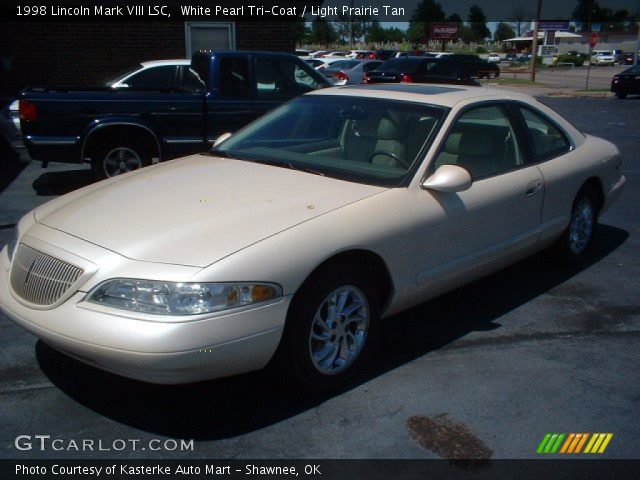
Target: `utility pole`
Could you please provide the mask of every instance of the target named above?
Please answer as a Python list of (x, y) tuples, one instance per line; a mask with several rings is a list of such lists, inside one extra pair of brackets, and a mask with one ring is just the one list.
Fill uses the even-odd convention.
[(538, 42), (538, 34), (541, 12), (542, 0), (537, 0), (537, 7), (532, 41), (531, 62), (531, 74), (530, 79), (533, 83), (535, 81), (536, 69), (536, 65)]

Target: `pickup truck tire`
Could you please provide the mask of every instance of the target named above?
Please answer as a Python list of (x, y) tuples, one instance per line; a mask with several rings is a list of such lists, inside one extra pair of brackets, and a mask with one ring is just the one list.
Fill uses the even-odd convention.
[(91, 153), (91, 163), (94, 176), (98, 179), (103, 179), (112, 177), (150, 165), (152, 156), (151, 149), (144, 141), (134, 138), (123, 138), (118, 140), (102, 141), (94, 146)]

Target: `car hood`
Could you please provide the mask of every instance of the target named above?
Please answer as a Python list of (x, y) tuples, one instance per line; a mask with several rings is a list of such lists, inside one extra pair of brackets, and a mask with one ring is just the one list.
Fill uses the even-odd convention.
[(381, 192), (387, 188), (349, 182), (284, 168), (204, 155), (197, 155), (161, 164), (95, 184), (43, 205), (34, 212), (38, 222), (136, 260), (203, 267), (261, 240), (323, 214)]

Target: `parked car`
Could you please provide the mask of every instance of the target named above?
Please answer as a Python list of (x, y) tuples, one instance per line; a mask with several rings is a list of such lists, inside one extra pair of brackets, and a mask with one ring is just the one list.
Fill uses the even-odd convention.
[(447, 60), (450, 60), (462, 65), (470, 77), (479, 78), (488, 78), (492, 79), (498, 77), (500, 74), (500, 69), (496, 62), (488, 62), (482, 59), (478, 55), (466, 54), (453, 54), (446, 56)]
[(325, 57), (314, 59), (316, 60), (320, 60), (322, 63), (314, 67), (317, 72), (322, 72), (331, 66), (333, 63), (340, 62), (347, 60), (345, 57), (337, 56), (332, 57)]
[(612, 50), (593, 50), (591, 57), (591, 64), (595, 66), (611, 65), (615, 65), (615, 56)]
[(615, 93), (617, 98), (623, 99), (630, 94), (640, 94), (640, 64), (637, 64), (613, 76), (611, 84), (610, 90)]
[[(45, 167), (49, 161), (75, 162), (90, 162), (97, 178), (109, 177), (182, 155), (207, 150), (212, 140), (224, 131), (238, 129), (267, 111), (298, 95), (314, 89), (330, 86), (329, 81), (295, 55), (271, 52), (209, 51), (195, 53), (190, 65), (172, 65), (145, 69), (133, 76), (117, 79), (118, 89), (112, 81), (100, 87), (49, 86), (29, 88), (20, 94), (21, 125), (25, 143), (32, 158), (43, 161)], [(167, 69), (167, 75), (161, 77), (157, 74), (160, 68)]]
[(622, 50), (618, 49), (614, 49), (612, 52), (614, 56), (614, 58), (615, 64), (619, 65), (623, 64), (624, 60), (624, 54)]
[(487, 88), (411, 85), (373, 85), (319, 90), (293, 100), (218, 143), (212, 152), (161, 164), (89, 186), (53, 200), (28, 213), (18, 223), (13, 240), (0, 251), (0, 308), (9, 318), (50, 345), (83, 362), (128, 377), (158, 383), (186, 383), (260, 369), (272, 360), (307, 390), (330, 390), (350, 382), (367, 362), (381, 320), (395, 314), (552, 245), (568, 262), (588, 259), (599, 215), (613, 203), (625, 184), (618, 148), (605, 140), (583, 134), (549, 108), (526, 95)]
[(476, 81), (472, 79), (465, 67), (459, 63), (443, 59), (428, 57), (405, 57), (391, 59), (364, 75), (364, 83), (447, 83), (456, 84), (479, 85)]
[(632, 52), (628, 52), (623, 54), (623, 64), (626, 65), (633, 65), (634, 63), (634, 55)]
[(501, 62), (502, 58), (501, 58), (500, 54), (496, 53), (490, 53), (488, 56), (487, 61), (489, 62), (493, 62), (497, 63)]
[(323, 75), (332, 81), (334, 85), (351, 85), (363, 83), (364, 74), (373, 70), (385, 62), (378, 60), (344, 60), (331, 64), (329, 67), (322, 71)]

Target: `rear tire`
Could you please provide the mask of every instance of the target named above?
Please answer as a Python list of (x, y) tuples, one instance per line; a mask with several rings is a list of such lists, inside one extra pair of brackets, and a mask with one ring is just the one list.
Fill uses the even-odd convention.
[(618, 99), (625, 99), (627, 95), (626, 93), (620, 92), (616, 92), (615, 94)]
[(563, 262), (570, 264), (576, 264), (581, 262), (587, 257), (592, 246), (596, 230), (598, 218), (599, 202), (595, 190), (589, 185), (585, 185), (579, 191), (573, 203), (569, 224), (561, 236), (556, 242), (555, 249)]
[(91, 163), (94, 177), (99, 180), (112, 177), (151, 165), (152, 161), (152, 155), (151, 150), (145, 142), (136, 138), (124, 137), (124, 138), (100, 142), (95, 146), (91, 155), (92, 160)]
[(293, 375), (295, 381), (307, 393), (323, 394), (345, 387), (359, 375), (372, 350), (379, 316), (379, 302), (374, 284), (364, 272), (338, 270), (334, 268), (325, 271), (311, 278), (294, 297), (288, 313), (281, 354), (280, 368), (284, 368)]

